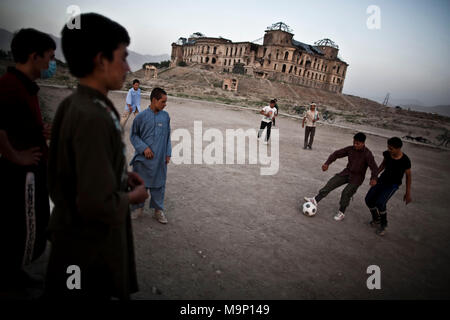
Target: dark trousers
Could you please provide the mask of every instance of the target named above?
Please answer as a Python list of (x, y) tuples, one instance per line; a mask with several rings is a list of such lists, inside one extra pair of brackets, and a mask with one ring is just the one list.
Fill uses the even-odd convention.
[(46, 231), (48, 224), (50, 213), (47, 186), (47, 168), (44, 164), (33, 168), (34, 178), (34, 185), (32, 182), (26, 189), (26, 179), (28, 170), (9, 163), (5, 160), (0, 159), (0, 202), (1, 206), (0, 239), (0, 251), (2, 256), (0, 266), (0, 291), (11, 284), (15, 287), (16, 278), (20, 276), (22, 268), (40, 257), (46, 249)]
[[(313, 143), (315, 132), (316, 127), (312, 127), (306, 126), (305, 129), (304, 147), (304, 148), (309, 147), (311, 148)], [(308, 136), (309, 138), (309, 143), (308, 140)]]
[(394, 193), (398, 190), (399, 186), (395, 184), (388, 184), (378, 183), (378, 184), (370, 188), (365, 198), (366, 204), (371, 212), (373, 221), (379, 221), (383, 226), (387, 226), (387, 216), (386, 207), (387, 203)]
[(339, 187), (345, 184), (348, 184), (343, 190), (341, 195), (340, 204), (340, 212), (344, 213), (349, 204), (352, 197), (356, 192), (360, 185), (349, 183), (349, 176), (341, 176), (337, 174), (332, 177), (322, 189), (320, 189), (318, 195), (314, 198), (317, 202), (326, 197), (330, 192)]
[(269, 140), (271, 131), (272, 122), (267, 122), (261, 121), (260, 131), (259, 129), (258, 134), (258, 138), (259, 138), (266, 127), (267, 127), (266, 140), (267, 141)]
[(275, 126), (276, 118), (273, 118), (272, 120), (273, 126)]

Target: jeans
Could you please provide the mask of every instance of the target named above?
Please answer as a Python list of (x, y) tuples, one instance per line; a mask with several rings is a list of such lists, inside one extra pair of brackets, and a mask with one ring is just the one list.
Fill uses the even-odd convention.
[(375, 221), (379, 219), (381, 223), (381, 225), (386, 226), (387, 224), (387, 217), (386, 206), (388, 201), (397, 190), (398, 190), (399, 186), (395, 184), (388, 184), (378, 183), (378, 184), (370, 188), (365, 198), (365, 202), (372, 214), (372, 217)]

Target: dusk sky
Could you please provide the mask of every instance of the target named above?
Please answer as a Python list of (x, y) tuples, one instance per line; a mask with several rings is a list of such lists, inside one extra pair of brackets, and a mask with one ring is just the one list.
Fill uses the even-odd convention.
[[(89, 1), (23, 0), (1, 0), (0, 5), (0, 27), (12, 32), (23, 27), (33, 27), (59, 37), (61, 29), (68, 19), (67, 8), (71, 5), (78, 5), (82, 12), (98, 12), (118, 22), (128, 29), (131, 39), (130, 49), (139, 53), (155, 55), (171, 53), (171, 43), (182, 37), (187, 37), (196, 31), (212, 37), (222, 37), (235, 41), (252, 41), (263, 37), (265, 29), (273, 23), (282, 21), (291, 27), (296, 40), (311, 44), (320, 39), (329, 38), (339, 45), (341, 58), (349, 64), (343, 93), (370, 98), (383, 98), (389, 91), (392, 99), (402, 99), (417, 100), (426, 105), (450, 104), (450, 1), (409, 1), (393, 0), (385, 1), (371, 0), (313, 1), (234, 1), (145, 1), (141, 0), (127, 1), (103, 0)], [(373, 15), (366, 11), (371, 4), (380, 8), (380, 29), (369, 29), (366, 22)]]

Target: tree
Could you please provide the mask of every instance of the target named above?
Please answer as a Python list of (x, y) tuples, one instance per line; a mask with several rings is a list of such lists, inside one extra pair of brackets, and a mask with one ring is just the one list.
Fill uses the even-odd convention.
[(245, 74), (245, 70), (244, 65), (243, 63), (236, 63), (233, 68), (232, 73), (237, 74)]
[(172, 61), (169, 60), (164, 61), (160, 62), (160, 68), (168, 68), (170, 66), (170, 62)]
[(167, 61), (161, 61), (160, 63), (156, 62), (151, 62), (145, 63), (142, 65), (142, 69), (145, 69), (147, 65), (152, 66), (153, 66), (157, 68), (166, 68), (170, 66), (170, 60), (165, 60)]

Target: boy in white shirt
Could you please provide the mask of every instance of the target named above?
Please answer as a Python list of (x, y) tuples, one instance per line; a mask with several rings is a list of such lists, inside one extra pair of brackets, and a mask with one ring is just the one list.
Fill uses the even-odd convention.
[(261, 135), (265, 128), (267, 127), (267, 131), (266, 136), (265, 143), (267, 143), (270, 137), (272, 122), (273, 117), (277, 114), (277, 109), (276, 111), (275, 104), (276, 104), (275, 100), (271, 100), (269, 106), (265, 106), (260, 112), (263, 116), (260, 128), (258, 132), (258, 137), (259, 139)]
[[(304, 116), (302, 124), (302, 128), (304, 128), (305, 126), (305, 122), (306, 120), (306, 124), (304, 143), (304, 149), (308, 149), (306, 148), (312, 149), (312, 146), (314, 138), (316, 126), (315, 122), (319, 120), (319, 114), (317, 110), (316, 109), (316, 105), (314, 102), (310, 104), (310, 110), (307, 111)], [(308, 140), (309, 137), (309, 142)]]

